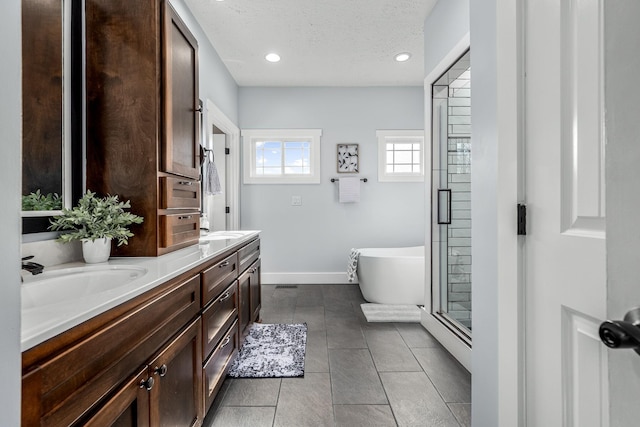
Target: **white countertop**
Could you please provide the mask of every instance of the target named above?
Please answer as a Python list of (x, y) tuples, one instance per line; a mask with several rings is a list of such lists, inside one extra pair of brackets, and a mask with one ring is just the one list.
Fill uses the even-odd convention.
[[(121, 287), (96, 294), (79, 296), (64, 302), (37, 307), (22, 309), (21, 342), (21, 350), (25, 351), (55, 336), (135, 297), (195, 267), (229, 250), (238, 248), (259, 235), (259, 231), (230, 231), (211, 233), (207, 236), (202, 237), (198, 244), (157, 257), (110, 258), (108, 262), (99, 265), (122, 266), (133, 266), (147, 269), (146, 274)], [(46, 272), (87, 265), (81, 262), (76, 262), (47, 268)], [(35, 277), (31, 280), (25, 280), (24, 287), (38, 281)]]

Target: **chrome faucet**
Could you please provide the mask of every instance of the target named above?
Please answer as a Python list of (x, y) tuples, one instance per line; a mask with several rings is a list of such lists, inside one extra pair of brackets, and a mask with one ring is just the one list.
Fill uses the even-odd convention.
[(38, 263), (29, 261), (27, 261), (33, 258), (33, 256), (22, 257), (22, 263), (21, 268), (29, 272), (33, 275), (36, 275), (42, 273), (44, 269), (44, 266)]

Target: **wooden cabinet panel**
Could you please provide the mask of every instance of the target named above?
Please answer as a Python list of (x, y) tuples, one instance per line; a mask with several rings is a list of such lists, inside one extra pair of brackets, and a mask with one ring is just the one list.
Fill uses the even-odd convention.
[(257, 239), (242, 248), (238, 251), (239, 265), (239, 271), (240, 273), (244, 272), (247, 268), (259, 258), (260, 254), (260, 241), (261, 240)]
[(204, 410), (202, 392), (202, 360), (201, 321), (199, 318), (192, 323), (159, 354), (149, 365), (150, 373), (155, 380), (150, 396), (150, 420), (152, 426), (200, 426), (204, 417)]
[(160, 215), (160, 225), (163, 237), (161, 245), (164, 248), (169, 248), (186, 243), (198, 241), (200, 234), (200, 223), (199, 212), (188, 212), (184, 213)]
[(250, 302), (250, 292), (251, 272), (247, 271), (238, 278), (239, 298), (239, 307), (238, 322), (240, 346), (244, 340), (244, 336), (251, 321)]
[(248, 331), (248, 327), (252, 322), (260, 320), (261, 298), (261, 285), (260, 272), (261, 274), (260, 259), (253, 264), (238, 278), (239, 298), (239, 319), (240, 345), (244, 341), (244, 337)]
[(85, 10), (86, 42), (86, 132), (87, 188), (100, 194), (118, 194), (122, 200), (131, 200), (131, 212), (144, 217), (144, 223), (130, 227), (135, 236), (128, 243), (114, 249), (114, 256), (157, 256), (196, 243), (199, 232), (199, 212), (194, 213), (194, 221), (187, 222), (168, 217), (158, 209), (187, 208), (189, 213), (200, 209), (200, 188), (195, 184), (191, 192), (177, 192), (171, 184), (164, 193), (158, 176), (167, 173), (186, 182), (185, 176), (198, 181), (200, 175), (199, 128), (197, 43), (170, 5), (168, 0), (86, 0)]
[(130, 227), (135, 236), (129, 240), (129, 244), (114, 248), (113, 256), (157, 256), (157, 194), (158, 146), (160, 134), (159, 121), (162, 113), (161, 108), (159, 46), (161, 40), (160, 1), (102, 0), (85, 0), (86, 49), (86, 187), (102, 195), (117, 194), (123, 200), (130, 200), (132, 205), (131, 212), (144, 217), (144, 223)]
[(146, 365), (142, 370), (129, 381), (104, 404), (96, 414), (90, 417), (83, 425), (87, 427), (146, 427), (150, 426), (149, 419), (149, 391), (144, 387), (149, 377)]
[(200, 308), (200, 284), (198, 275), (177, 285), (159, 296), (144, 303), (68, 348), (57, 350), (53, 349), (51, 359), (41, 361), (30, 375), (38, 381), (31, 380), (29, 386), (23, 389), (23, 415), (30, 417), (33, 409), (24, 405), (36, 405), (39, 411), (37, 418), (41, 418), (41, 425), (70, 425), (85, 415), (88, 409), (104, 398), (135, 370), (145, 363), (148, 357), (197, 314)]
[(236, 320), (238, 312), (238, 302), (237, 281), (234, 281), (218, 298), (205, 309), (202, 315), (203, 333), (203, 360), (210, 354), (231, 325)]
[(164, 66), (165, 116), (165, 136), (163, 142), (163, 171), (198, 179), (200, 173), (199, 131), (198, 84), (198, 48), (196, 40), (172, 8), (165, 3), (164, 48), (165, 62)]
[(217, 297), (230, 284), (236, 279), (238, 270), (237, 254), (233, 252), (233, 254), (216, 263), (212, 266), (202, 272), (202, 303), (204, 307), (213, 299)]
[(170, 177), (160, 177), (161, 199), (161, 203), (160, 208), (165, 209), (173, 209), (200, 208), (201, 192), (200, 182), (198, 181), (182, 178)]
[(250, 278), (250, 287), (249, 291), (250, 297), (250, 303), (251, 321), (260, 321), (261, 297), (261, 261), (257, 260), (249, 269), (251, 275)]
[(228, 371), (231, 362), (237, 354), (239, 346), (238, 333), (238, 325), (236, 321), (229, 329), (227, 333), (216, 348), (211, 356), (205, 363), (203, 368), (204, 376), (204, 384), (205, 412), (209, 409), (214, 399), (216, 394), (221, 386)]

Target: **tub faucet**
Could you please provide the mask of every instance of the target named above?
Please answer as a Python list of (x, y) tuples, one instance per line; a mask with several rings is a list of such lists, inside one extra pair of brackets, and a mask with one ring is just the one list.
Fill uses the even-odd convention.
[(33, 275), (36, 275), (42, 273), (44, 269), (44, 266), (38, 263), (29, 261), (27, 261), (33, 258), (33, 256), (26, 256), (28, 257), (23, 257), (22, 260), (21, 268), (29, 272)]

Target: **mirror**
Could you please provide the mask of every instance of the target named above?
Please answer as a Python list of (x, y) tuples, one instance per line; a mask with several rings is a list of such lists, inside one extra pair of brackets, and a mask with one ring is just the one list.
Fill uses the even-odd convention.
[(62, 207), (70, 207), (81, 191), (82, 180), (81, 149), (77, 143), (82, 140), (81, 127), (78, 123), (75, 105), (81, 105), (81, 89), (76, 77), (81, 75), (80, 61), (75, 52), (81, 52), (80, 25), (74, 17), (81, 16), (80, 0), (22, 0), (22, 49), (23, 53), (22, 88), (23, 133), (22, 160), (23, 233), (46, 232), (50, 216), (60, 213)]

